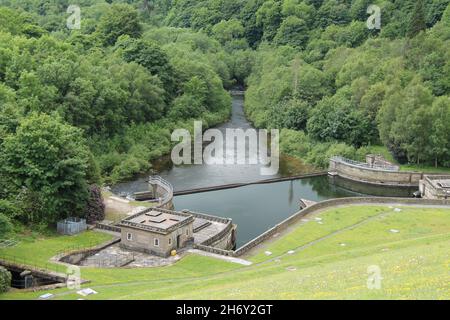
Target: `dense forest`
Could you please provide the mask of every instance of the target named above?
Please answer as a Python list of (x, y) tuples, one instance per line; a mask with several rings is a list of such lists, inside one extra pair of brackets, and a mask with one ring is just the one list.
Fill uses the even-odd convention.
[[(398, 162), (450, 167), (450, 0), (105, 0), (0, 0), (0, 235), (9, 231), (15, 223), (45, 226), (69, 215), (82, 215), (98, 201), (98, 185), (120, 181), (151, 169), (151, 162), (170, 152), (172, 129), (193, 126), (193, 119), (200, 119), (209, 127), (225, 121), (230, 115), (230, 96), (227, 91), (237, 85), (247, 87), (245, 111), (256, 127), (281, 129), (281, 151), (318, 167), (326, 167), (331, 156), (338, 155), (359, 159), (374, 148), (384, 146)], [(381, 29), (368, 29), (366, 22), (370, 15), (366, 11), (372, 3), (381, 9)], [(80, 6), (80, 29), (66, 27), (72, 12), (67, 10), (72, 3)]]

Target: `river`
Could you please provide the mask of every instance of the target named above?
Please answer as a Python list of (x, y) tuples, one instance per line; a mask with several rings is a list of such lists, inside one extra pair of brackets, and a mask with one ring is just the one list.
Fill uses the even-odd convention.
[[(310, 173), (314, 171), (312, 167), (304, 164), (300, 161), (294, 158), (282, 155), (280, 158), (280, 170), (278, 174), (272, 175), (261, 175), (260, 170), (263, 165), (259, 164), (255, 165), (209, 165), (205, 164), (197, 165), (186, 165), (174, 166), (168, 157), (163, 158), (156, 166), (159, 170), (158, 175), (172, 183), (175, 191), (186, 190), (228, 184), (254, 182), (274, 178)], [(243, 109), (244, 97), (242, 94), (234, 94), (232, 97), (232, 113), (229, 121), (217, 127), (225, 136), (226, 129), (233, 129), (240, 128), (245, 130), (253, 127), (246, 117)], [(132, 193), (148, 189), (147, 181), (149, 173), (136, 178), (135, 180), (117, 184), (112, 190), (118, 193)], [(230, 151), (230, 146), (225, 146), (224, 154)]]
[[(320, 176), (289, 181), (285, 181), (266, 184), (255, 184), (237, 188), (184, 195), (174, 196), (174, 205), (176, 210), (188, 209), (194, 211), (232, 218), (237, 227), (237, 246), (239, 247), (299, 210), (299, 199), (305, 199), (315, 201), (320, 201), (328, 199), (362, 195), (377, 192), (381, 195), (392, 195), (393, 190), (383, 189), (369, 190), (362, 185), (336, 178), (330, 178), (326, 176)], [(293, 158), (282, 156), (280, 160), (280, 170), (278, 174), (271, 176), (261, 176), (260, 171), (261, 165), (188, 165), (174, 166), (168, 160), (158, 174), (173, 185), (175, 191), (214, 186), (226, 184), (254, 182), (279, 177), (311, 173), (314, 169)], [(253, 128), (246, 118), (243, 109), (244, 99), (243, 95), (233, 95), (232, 106), (232, 114), (230, 120), (217, 128), (224, 133), (227, 128), (240, 128), (244, 129)], [(124, 193), (128, 194), (139, 191), (148, 190), (148, 175), (144, 175), (132, 181), (121, 183), (112, 188), (115, 193)]]

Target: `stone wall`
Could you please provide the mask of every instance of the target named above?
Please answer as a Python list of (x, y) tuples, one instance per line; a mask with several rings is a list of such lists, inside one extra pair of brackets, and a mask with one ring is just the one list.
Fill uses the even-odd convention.
[(450, 180), (450, 175), (432, 176), (426, 175), (423, 180), (420, 181), (419, 189), (423, 198), (428, 199), (450, 199), (450, 194), (443, 188), (437, 185), (435, 180)]
[(236, 225), (234, 225), (230, 222), (223, 230), (211, 238), (201, 244), (204, 245), (210, 246), (212, 247), (226, 250), (233, 249), (235, 246), (235, 235)]
[(96, 223), (95, 227), (98, 229), (112, 232), (119, 233), (121, 232), (121, 228), (115, 225), (110, 225), (98, 222), (99, 223)]
[(330, 159), (329, 173), (336, 174), (344, 178), (361, 182), (378, 185), (399, 186), (419, 186), (419, 182), (423, 177), (423, 173), (419, 172), (395, 171), (384, 170), (376, 168), (364, 167), (334, 159)]
[[(191, 222), (178, 228), (167, 234), (159, 234), (145, 230), (141, 230), (136, 228), (124, 226), (121, 227), (121, 239), (120, 246), (124, 249), (152, 254), (159, 256), (166, 257), (170, 255), (172, 250), (177, 250), (194, 242), (193, 233), (193, 223)], [(155, 239), (158, 239), (158, 245), (155, 245)], [(128, 239), (128, 234), (131, 234), (131, 239)]]

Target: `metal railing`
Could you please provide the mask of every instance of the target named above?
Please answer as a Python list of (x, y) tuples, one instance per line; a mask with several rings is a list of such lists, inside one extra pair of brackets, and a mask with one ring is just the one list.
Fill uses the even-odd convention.
[(40, 271), (45, 272), (54, 272), (58, 274), (65, 274), (67, 270), (67, 266), (60, 264), (54, 263), (49, 261), (43, 262), (34, 259), (30, 257), (21, 257), (14, 255), (10, 254), (0, 253), (0, 265), (8, 266), (10, 264), (24, 269), (28, 269)]
[(339, 156), (335, 156), (330, 159), (333, 161), (338, 162), (355, 166), (363, 168), (374, 169), (396, 172), (399, 171), (399, 167), (394, 165), (382, 165), (378, 164), (370, 165), (368, 163), (356, 161)]
[(172, 201), (173, 195), (173, 187), (170, 183), (159, 176), (150, 176), (149, 179), (149, 184), (153, 185), (157, 185), (163, 189), (165, 190), (165, 192), (159, 199), (159, 206), (163, 206), (169, 202)]

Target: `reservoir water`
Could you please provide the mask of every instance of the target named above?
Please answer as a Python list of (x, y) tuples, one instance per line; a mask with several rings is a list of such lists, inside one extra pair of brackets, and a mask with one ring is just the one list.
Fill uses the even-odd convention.
[[(239, 247), (293, 214), (299, 211), (299, 199), (305, 199), (318, 202), (328, 199), (372, 194), (379, 196), (409, 196), (412, 191), (367, 186), (338, 178), (331, 178), (326, 175), (295, 180), (263, 184), (254, 184), (236, 188), (184, 195), (174, 196), (174, 205), (176, 210), (186, 209), (231, 218), (237, 226), (237, 246)], [(215, 186), (227, 184), (254, 182), (273, 178), (310, 173), (315, 170), (293, 158), (282, 156), (280, 160), (280, 170), (277, 175), (269, 176), (261, 176), (260, 171), (261, 165), (188, 165), (174, 166), (167, 158), (158, 174), (171, 183), (176, 191)], [(223, 132), (228, 128), (238, 128), (247, 129), (252, 127), (246, 118), (243, 109), (244, 97), (240, 95), (233, 95), (232, 115), (230, 120), (217, 128)], [(129, 194), (139, 191), (148, 190), (148, 175), (144, 175), (134, 180), (118, 184), (112, 188), (114, 193), (121, 194)]]

